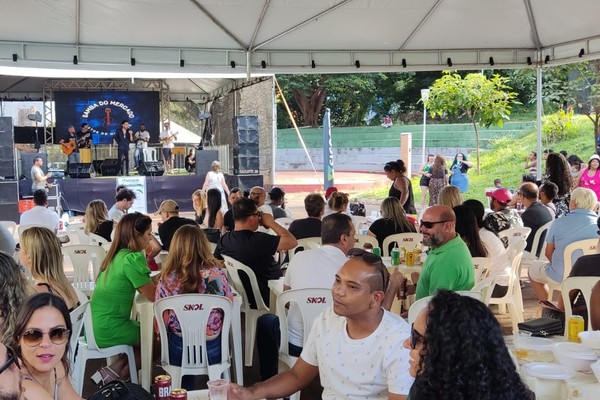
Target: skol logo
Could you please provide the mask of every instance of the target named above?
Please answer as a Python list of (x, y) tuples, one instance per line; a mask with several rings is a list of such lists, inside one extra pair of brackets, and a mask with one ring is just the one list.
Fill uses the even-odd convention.
[(322, 304), (326, 303), (326, 298), (324, 297), (311, 297), (307, 298), (307, 303), (310, 304)]
[(74, 253), (77, 254), (87, 254), (87, 250), (75, 250)]
[(203, 310), (203, 304), (188, 304), (184, 306), (183, 310), (186, 311), (190, 311)]
[(412, 238), (403, 238), (402, 241), (405, 242), (413, 242), (414, 239)]

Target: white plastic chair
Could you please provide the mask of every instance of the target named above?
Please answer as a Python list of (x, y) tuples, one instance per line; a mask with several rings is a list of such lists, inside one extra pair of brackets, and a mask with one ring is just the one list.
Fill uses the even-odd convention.
[[(241, 308), (241, 312), (245, 314), (245, 366), (251, 367), (253, 362), (253, 354), (255, 343), (257, 319), (270, 311), (263, 300), (260, 292), (255, 274), (249, 267), (238, 261), (228, 256), (223, 255), (229, 278), (236, 291), (242, 296), (243, 302)], [(239, 274), (242, 270), (249, 278), (254, 299), (256, 304), (256, 308), (251, 308), (248, 295)]]
[(74, 275), (72, 285), (87, 294), (93, 293), (95, 280), (99, 272), (101, 264), (106, 256), (106, 252), (102, 247), (94, 245), (70, 245), (61, 247), (63, 255), (69, 257), (73, 265)]
[[(69, 361), (73, 382), (83, 379), (77, 375), (85, 373), (83, 370), (77, 370), (75, 367), (75, 355), (77, 351), (77, 346), (83, 329), (85, 314), (89, 306), (89, 300), (84, 300), (77, 308), (70, 313), (70, 317), (72, 325), (71, 336), (69, 343)], [(81, 394), (83, 393), (79, 392), (77, 393)]]
[(279, 218), (275, 219), (275, 223), (276, 222), (280, 225), (286, 229), (289, 229), (290, 224), (295, 220), (294, 218), (282, 217), (283, 218)]
[[(298, 251), (308, 250), (320, 247), (322, 243), (321, 237), (308, 237), (310, 238), (297, 239), (297, 246), (292, 249), (288, 250), (289, 260), (290, 262)], [(304, 250), (300, 250), (300, 248), (303, 249)]]
[(382, 251), (384, 256), (390, 256), (389, 245), (394, 242), (397, 242), (399, 248), (405, 247), (408, 250), (422, 249), (423, 235), (424, 234), (411, 232), (401, 233), (391, 235), (385, 238), (383, 242), (383, 247)]
[(422, 310), (425, 309), (433, 296), (426, 296), (414, 302), (410, 307), (408, 311), (408, 324), (412, 324)]
[[(184, 294), (160, 299), (154, 305), (154, 314), (159, 329), (161, 346), (161, 366), (172, 378), (172, 388), (181, 387), (181, 380), (183, 375), (208, 375), (210, 380), (220, 379), (223, 373), (226, 379), (230, 379), (229, 344), (229, 333), (231, 326), (232, 302), (227, 298), (223, 296), (203, 294)], [(219, 309), (223, 311), (223, 323), (221, 333), (221, 363), (209, 365), (206, 347), (206, 328), (210, 314), (213, 309)], [(181, 366), (172, 365), (170, 360), (167, 330), (163, 320), (163, 313), (171, 309), (176, 315), (180, 325), (183, 344)]]
[(89, 300), (88, 296), (79, 289), (71, 284), (77, 296), (78, 302), (81, 304)]
[(88, 233), (89, 241), (89, 245), (101, 246), (104, 250), (108, 251), (112, 243), (108, 241), (104, 238), (103, 237), (93, 233)]
[(509, 244), (509, 249), (507, 252), (511, 265), (511, 269), (509, 277), (507, 293), (503, 297), (497, 298), (491, 297), (489, 304), (508, 305), (514, 332), (518, 330), (517, 325), (519, 322), (523, 322), (523, 306), (519, 275), (521, 260), (526, 243), (525, 240), (515, 240)]
[(490, 301), (492, 295), (496, 280), (496, 276), (488, 276), (477, 283), (471, 290), (471, 292), (480, 292), (482, 296), (481, 295), (481, 300), (484, 304), (489, 305)]
[(377, 238), (372, 236), (360, 234), (358, 234), (358, 233), (354, 235), (355, 242), (354, 247), (357, 248), (363, 248), (365, 243), (370, 243), (373, 247), (378, 247), (379, 245)]
[[(563, 282), (570, 274), (572, 269), (573, 263), (572, 257), (574, 252), (579, 251), (580, 255), (589, 255), (597, 253), (597, 249), (598, 239), (587, 239), (574, 242), (565, 247), (564, 254), (564, 259)], [(548, 283), (549, 292), (548, 301), (552, 301), (554, 291), (561, 291), (562, 287), (562, 283), (557, 284), (553, 282)]]
[(463, 290), (461, 291), (456, 291), (456, 293), (462, 295), (460, 296), (465, 296), (470, 297), (479, 301), (483, 301), (483, 295), (481, 291), (476, 291), (470, 290), (472, 291)]
[(89, 236), (85, 233), (85, 223), (72, 223), (67, 226), (67, 232), (69, 236), (76, 236), (79, 240), (79, 244), (90, 244), (90, 240)]
[(54, 229), (54, 227), (48, 225), (40, 224), (23, 224), (18, 226), (18, 230), (19, 238), (20, 238), (23, 232), (28, 229), (34, 227), (41, 227), (49, 229), (53, 232), (55, 232)]
[[(333, 302), (330, 289), (324, 289), (312, 288), (310, 289), (303, 289), (291, 290), (281, 293), (277, 298), (277, 313), (280, 323), (280, 344), (279, 351), (280, 371), (282, 363), (291, 369), (296, 362), (298, 358), (289, 354), (287, 317), (286, 309), (286, 305), (290, 303), (290, 308), (295, 307), (299, 310), (302, 317), (303, 325), (303, 348), (306, 342), (313, 324), (316, 319), (326, 308), (331, 306)], [(299, 400), (300, 391), (289, 396), (290, 400)]]
[(17, 239), (17, 235), (18, 231), (17, 230), (17, 226), (16, 222), (12, 221), (0, 221), (0, 225), (4, 226), (11, 234), (13, 237), (13, 238)]
[(473, 262), (475, 275), (475, 282), (476, 284), (487, 277), (489, 273), (493, 260), (488, 257), (472, 257)]
[[(541, 251), (539, 256), (540, 257), (536, 256), (536, 252), (542, 239), (545, 243), (545, 235), (553, 221), (551, 221), (547, 223), (538, 228), (533, 238), (532, 243), (531, 251), (530, 253), (535, 259), (543, 257), (545, 258), (545, 256)], [(543, 234), (544, 238), (541, 238)]]
[[(593, 287), (600, 279), (600, 277), (590, 276), (579, 276), (575, 277), (569, 277), (564, 280), (562, 284), (562, 295), (565, 311), (565, 321), (568, 321), (573, 314), (571, 301), (570, 298), (570, 292), (574, 290), (579, 290), (583, 296), (587, 307), (587, 313), (588, 319), (587, 330), (589, 331), (593, 330), (590, 323), (591, 319), (591, 292)], [(568, 332), (568, 324), (565, 324), (565, 338), (567, 338)]]
[(520, 228), (510, 228), (502, 231), (497, 234), (501, 239), (505, 237), (508, 241), (509, 248), (513, 242), (523, 240), (521, 241), (526, 241), (527, 237), (531, 233), (531, 229), (527, 227)]
[(121, 354), (127, 354), (129, 368), (131, 372), (131, 382), (138, 383), (138, 376), (133, 347), (128, 345), (119, 345), (103, 348), (99, 348), (96, 343), (93, 329), (92, 316), (92, 310), (90, 305), (84, 315), (84, 321), (85, 337), (80, 337), (78, 345), (78, 353), (75, 362), (74, 370), (82, 372), (74, 376), (73, 384), (77, 393), (82, 393), (84, 373), (87, 361), (91, 359), (106, 359)]

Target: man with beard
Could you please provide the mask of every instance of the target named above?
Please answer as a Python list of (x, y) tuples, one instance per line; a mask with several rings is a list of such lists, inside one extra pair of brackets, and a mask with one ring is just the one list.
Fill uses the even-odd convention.
[(20, 364), (15, 352), (7, 348), (4, 344), (0, 343), (0, 400), (5, 400), (38, 399), (42, 400), (51, 399), (50, 395), (46, 392), (41, 390), (36, 393), (28, 391), (23, 397), (22, 376), (19, 369)]
[(420, 222), (420, 232), (424, 234), (423, 245), (431, 247), (417, 284), (416, 291), (416, 300), (433, 294), (440, 288), (456, 291), (463, 290), (471, 290), (474, 285), (474, 268), (470, 253), (465, 243), (455, 231), (455, 215), (452, 209), (446, 206), (435, 206), (427, 209)]

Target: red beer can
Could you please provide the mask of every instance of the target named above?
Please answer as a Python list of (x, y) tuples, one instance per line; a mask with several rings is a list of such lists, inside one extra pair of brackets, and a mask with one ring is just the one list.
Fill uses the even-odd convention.
[(154, 384), (155, 400), (170, 400), (171, 386), (171, 376), (164, 374), (166, 375), (160, 375), (156, 376), (154, 380)]
[(187, 394), (187, 390), (179, 388), (177, 389), (173, 389), (170, 393), (170, 400), (186, 400), (188, 399)]

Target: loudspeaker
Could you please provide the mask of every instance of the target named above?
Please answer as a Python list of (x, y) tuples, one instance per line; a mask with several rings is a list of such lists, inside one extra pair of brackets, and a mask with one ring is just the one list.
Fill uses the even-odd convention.
[(69, 177), (74, 178), (91, 178), (95, 176), (93, 167), (91, 163), (71, 163), (68, 167), (68, 172)]
[(16, 175), (15, 167), (14, 148), (14, 137), (12, 117), (0, 117), (0, 176), (4, 177), (7, 179), (14, 179)]
[(219, 161), (218, 154), (218, 150), (196, 150), (196, 165), (195, 172), (196, 170), (196, 175), (205, 176), (207, 172), (211, 170), (211, 165), (213, 161)]
[(18, 209), (19, 191), (18, 181), (0, 181), (0, 214), (3, 220), (9, 220), (14, 222), (19, 223), (20, 218)]
[(229, 188), (239, 187), (243, 191), (249, 191), (252, 187), (257, 186), (263, 187), (263, 175), (258, 174), (254, 175), (231, 175), (225, 174), (225, 180)]
[(92, 160), (92, 163), (94, 170), (97, 174), (101, 174), (101, 167), (104, 161), (105, 160)]
[(120, 163), (118, 159), (105, 159), (102, 163), (100, 168), (102, 176), (117, 176), (120, 171)]
[(258, 120), (258, 116), (238, 116), (233, 118), (234, 130), (234, 140), (233, 157), (234, 174), (259, 174), (259, 143)]
[(146, 176), (161, 176), (165, 173), (164, 166), (160, 162), (154, 161), (146, 161), (142, 162), (138, 169), (139, 175)]

